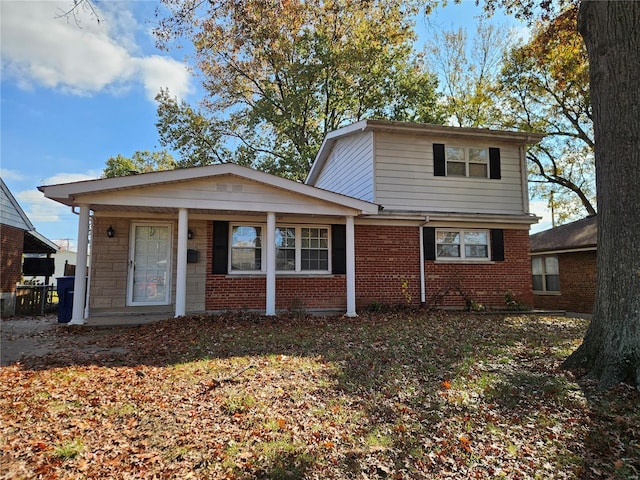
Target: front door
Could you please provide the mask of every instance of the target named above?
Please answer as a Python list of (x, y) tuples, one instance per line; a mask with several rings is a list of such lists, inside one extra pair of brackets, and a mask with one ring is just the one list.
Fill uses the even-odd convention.
[(141, 305), (166, 305), (170, 303), (171, 297), (171, 287), (170, 283), (171, 277), (172, 225), (161, 223), (133, 223), (130, 240), (128, 295), (127, 304), (132, 306)]

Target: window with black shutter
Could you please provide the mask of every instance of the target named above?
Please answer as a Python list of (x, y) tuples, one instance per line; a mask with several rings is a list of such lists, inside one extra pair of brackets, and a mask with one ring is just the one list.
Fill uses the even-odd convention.
[(493, 147), (489, 148), (483, 147), (469, 147), (449, 145), (434, 143), (433, 148), (434, 170), (434, 176), (444, 176), (478, 178), (501, 179), (501, 170), (500, 149)]
[(229, 222), (223, 221), (215, 221), (213, 224), (213, 247), (212, 274), (226, 274), (228, 270), (228, 253), (229, 231)]
[(338, 224), (336, 225), (332, 225), (331, 229), (332, 233), (332, 274), (346, 274), (346, 226)]
[(505, 261), (504, 248), (504, 231), (501, 229), (491, 229), (491, 251), (492, 249), (491, 259), (494, 261)]

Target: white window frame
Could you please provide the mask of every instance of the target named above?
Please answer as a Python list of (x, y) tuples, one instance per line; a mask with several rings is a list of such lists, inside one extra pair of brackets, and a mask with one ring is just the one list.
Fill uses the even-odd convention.
[[(228, 267), (227, 271), (230, 273), (234, 273), (253, 274), (263, 272), (264, 270), (266, 259), (264, 243), (266, 227), (266, 224), (254, 223), (238, 223), (230, 225), (229, 231), (228, 252)], [(260, 234), (261, 242), (260, 247), (245, 247), (254, 249), (260, 248), (261, 252), (260, 259), (261, 257), (260, 265), (260, 269), (247, 270), (235, 269), (232, 268), (233, 263), (232, 259), (234, 250), (233, 243), (233, 231), (235, 227), (261, 227), (261, 236)], [(241, 246), (236, 248), (242, 248)]]
[[(466, 146), (450, 145), (446, 144), (445, 147), (445, 162), (446, 176), (462, 178), (483, 179), (489, 178), (490, 174), (490, 166), (489, 149), (486, 147)], [(464, 153), (465, 175), (449, 174), (449, 148), (462, 149)], [(471, 162), (469, 151), (471, 150), (481, 150), (485, 152), (485, 162)], [(473, 164), (484, 165), (486, 168), (486, 174), (483, 176), (470, 175), (470, 165)], [(462, 163), (456, 160), (451, 160), (451, 162)]]
[[(277, 224), (275, 229), (282, 228), (289, 228), (295, 230), (295, 270), (276, 270), (277, 275), (323, 275), (330, 274), (332, 270), (331, 257), (332, 257), (331, 230), (331, 225), (311, 224)], [(266, 246), (264, 241), (267, 227), (266, 223), (238, 222), (236, 223), (230, 223), (228, 249), (228, 273), (234, 275), (259, 275), (266, 274)], [(233, 229), (240, 226), (261, 227), (263, 241), (261, 247), (261, 270), (232, 270), (232, 253), (233, 249), (232, 245)], [(326, 270), (302, 270), (302, 229), (306, 228), (315, 229), (327, 229), (327, 255), (328, 257)]]
[[(462, 229), (456, 228), (437, 228), (435, 234), (435, 239), (436, 261), (453, 262), (487, 262), (491, 261), (491, 235), (489, 229), (472, 229), (466, 228)], [(460, 239), (460, 256), (454, 257), (438, 256), (438, 233), (449, 233), (453, 232), (457, 233)], [(465, 240), (465, 233), (485, 233), (487, 240), (486, 246), (487, 250), (487, 257), (466, 257)]]
[[(561, 294), (560, 279), (560, 272), (559, 259), (557, 255), (552, 254), (550, 255), (537, 255), (531, 257), (532, 277), (532, 288), (533, 286), (533, 277), (540, 276), (542, 277), (542, 290), (533, 289), (534, 293), (551, 294)], [(555, 258), (558, 272), (556, 273), (548, 273), (547, 269), (547, 265), (546, 258)], [(550, 290), (548, 287), (547, 276), (558, 276), (558, 290)], [(538, 259), (541, 261), (542, 267), (542, 274), (533, 274), (533, 262)]]

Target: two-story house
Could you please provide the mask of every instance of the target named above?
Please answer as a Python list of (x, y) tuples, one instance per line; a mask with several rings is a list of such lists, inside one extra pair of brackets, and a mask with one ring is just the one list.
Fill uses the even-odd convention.
[[(523, 303), (532, 304), (529, 228), (538, 218), (529, 213), (525, 156), (525, 146), (543, 138), (533, 134), (366, 120), (328, 134), (304, 185), (232, 163), (40, 187), (47, 197), (79, 210), (78, 270), (83, 271), (82, 259), (91, 238), (91, 266), (88, 283), (76, 277), (72, 324), (96, 315), (135, 312), (185, 313), (245, 308), (272, 315), (284, 309), (339, 310), (350, 316), (371, 303), (417, 305), (437, 299), (443, 307), (463, 307), (468, 300), (491, 306), (503, 305), (507, 291)], [(82, 303), (87, 294), (87, 309)]]

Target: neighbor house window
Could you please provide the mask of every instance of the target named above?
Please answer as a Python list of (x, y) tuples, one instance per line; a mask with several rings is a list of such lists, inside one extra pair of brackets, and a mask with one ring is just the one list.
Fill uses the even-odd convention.
[(543, 292), (560, 292), (559, 277), (559, 265), (557, 256), (552, 255), (550, 256), (537, 256), (532, 258), (532, 282), (534, 291)]
[[(278, 225), (275, 232), (276, 264), (276, 272), (301, 272), (328, 273), (330, 268), (329, 261), (329, 227), (319, 226), (308, 227)], [(266, 225), (236, 225), (231, 227), (231, 270), (236, 272), (247, 271), (266, 272), (262, 235), (266, 228)]]
[(447, 176), (458, 176), (484, 178), (488, 178), (489, 151), (485, 148), (479, 148), (463, 147), (447, 146), (446, 151), (446, 158)]
[(440, 229), (436, 231), (436, 258), (440, 260), (452, 260), (456, 259), (477, 260), (489, 260), (489, 230), (448, 230)]

